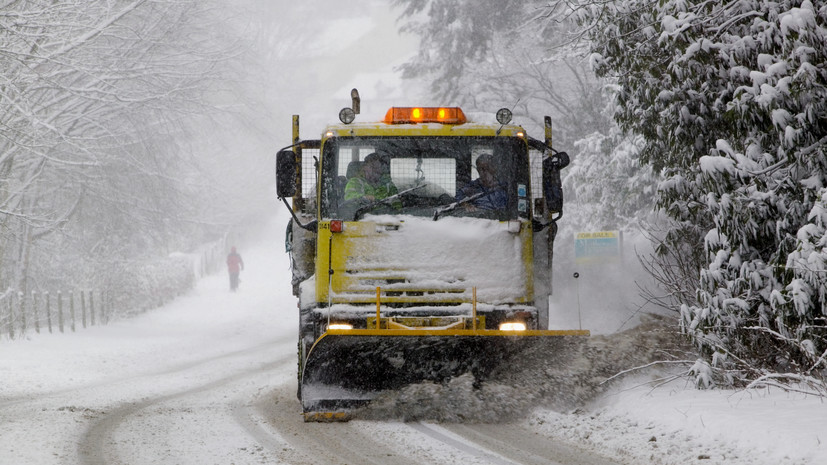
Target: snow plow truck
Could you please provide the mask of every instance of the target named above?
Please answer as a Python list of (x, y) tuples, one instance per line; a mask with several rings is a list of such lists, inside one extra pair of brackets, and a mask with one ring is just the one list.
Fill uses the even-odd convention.
[[(325, 127), (320, 139), (302, 140), (299, 134), (299, 116), (293, 115), (292, 144), (278, 151), (276, 159), (277, 195), (292, 213), (286, 244), (291, 256), (293, 286), (300, 316), (298, 344), (298, 395), (306, 421), (347, 421), (353, 411), (383, 392), (422, 382), (442, 383), (469, 372), (481, 383), (514, 354), (565, 338), (581, 338), (590, 334), (586, 329), (548, 330), (552, 246), (562, 210), (560, 171), (570, 162), (567, 154), (551, 148), (551, 119), (545, 117), (545, 141), (529, 137), (521, 126), (511, 124), (511, 111), (502, 108), (490, 124), (472, 123), (459, 107), (392, 107), (381, 122), (354, 122), (361, 106), (357, 90), (351, 91), (352, 105), (339, 113), (341, 123)], [(383, 186), (382, 195), (365, 195), (364, 182), (369, 177)]]

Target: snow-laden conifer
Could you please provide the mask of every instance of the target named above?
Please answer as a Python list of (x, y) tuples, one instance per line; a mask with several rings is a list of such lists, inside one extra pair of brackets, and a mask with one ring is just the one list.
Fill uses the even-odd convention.
[[(825, 216), (827, 168), (827, 6), (807, 0), (770, 2), (758, 0), (731, 2), (626, 0), (608, 3), (588, 2), (576, 11), (582, 25), (588, 28), (594, 54), (591, 61), (600, 75), (615, 78), (619, 86), (617, 120), (623, 129), (644, 136), (641, 159), (666, 176), (658, 188), (657, 206), (678, 222), (672, 231), (691, 231), (706, 244), (696, 298), (682, 306), (683, 329), (698, 343), (706, 363), (717, 369), (717, 381), (758, 378), (772, 371), (800, 373), (805, 381), (827, 369), (827, 288)], [(709, 383), (708, 370), (697, 370), (701, 386)]]

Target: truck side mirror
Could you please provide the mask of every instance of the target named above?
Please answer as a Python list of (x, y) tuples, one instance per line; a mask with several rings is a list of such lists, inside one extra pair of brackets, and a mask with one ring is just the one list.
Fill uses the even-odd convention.
[(296, 154), (291, 150), (285, 149), (277, 152), (276, 169), (277, 193), (278, 198), (284, 198), (293, 197), (296, 192), (296, 177), (297, 169)]
[(543, 189), (549, 213), (561, 213), (563, 206), (563, 192), (560, 171), (570, 163), (570, 158), (566, 152), (560, 152), (543, 160)]

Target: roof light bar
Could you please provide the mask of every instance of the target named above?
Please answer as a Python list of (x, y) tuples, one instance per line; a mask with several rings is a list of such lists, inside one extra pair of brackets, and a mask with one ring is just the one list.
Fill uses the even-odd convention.
[(462, 110), (458, 107), (393, 107), (388, 110), (383, 121), (388, 124), (434, 123), (453, 124), (464, 124), (467, 120)]

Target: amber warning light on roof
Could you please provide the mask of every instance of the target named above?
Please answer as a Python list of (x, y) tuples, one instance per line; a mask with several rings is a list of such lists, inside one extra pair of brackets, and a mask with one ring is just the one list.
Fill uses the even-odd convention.
[(462, 110), (458, 107), (393, 107), (388, 110), (384, 119), (386, 124), (426, 123), (461, 124), (466, 123), (466, 118)]

